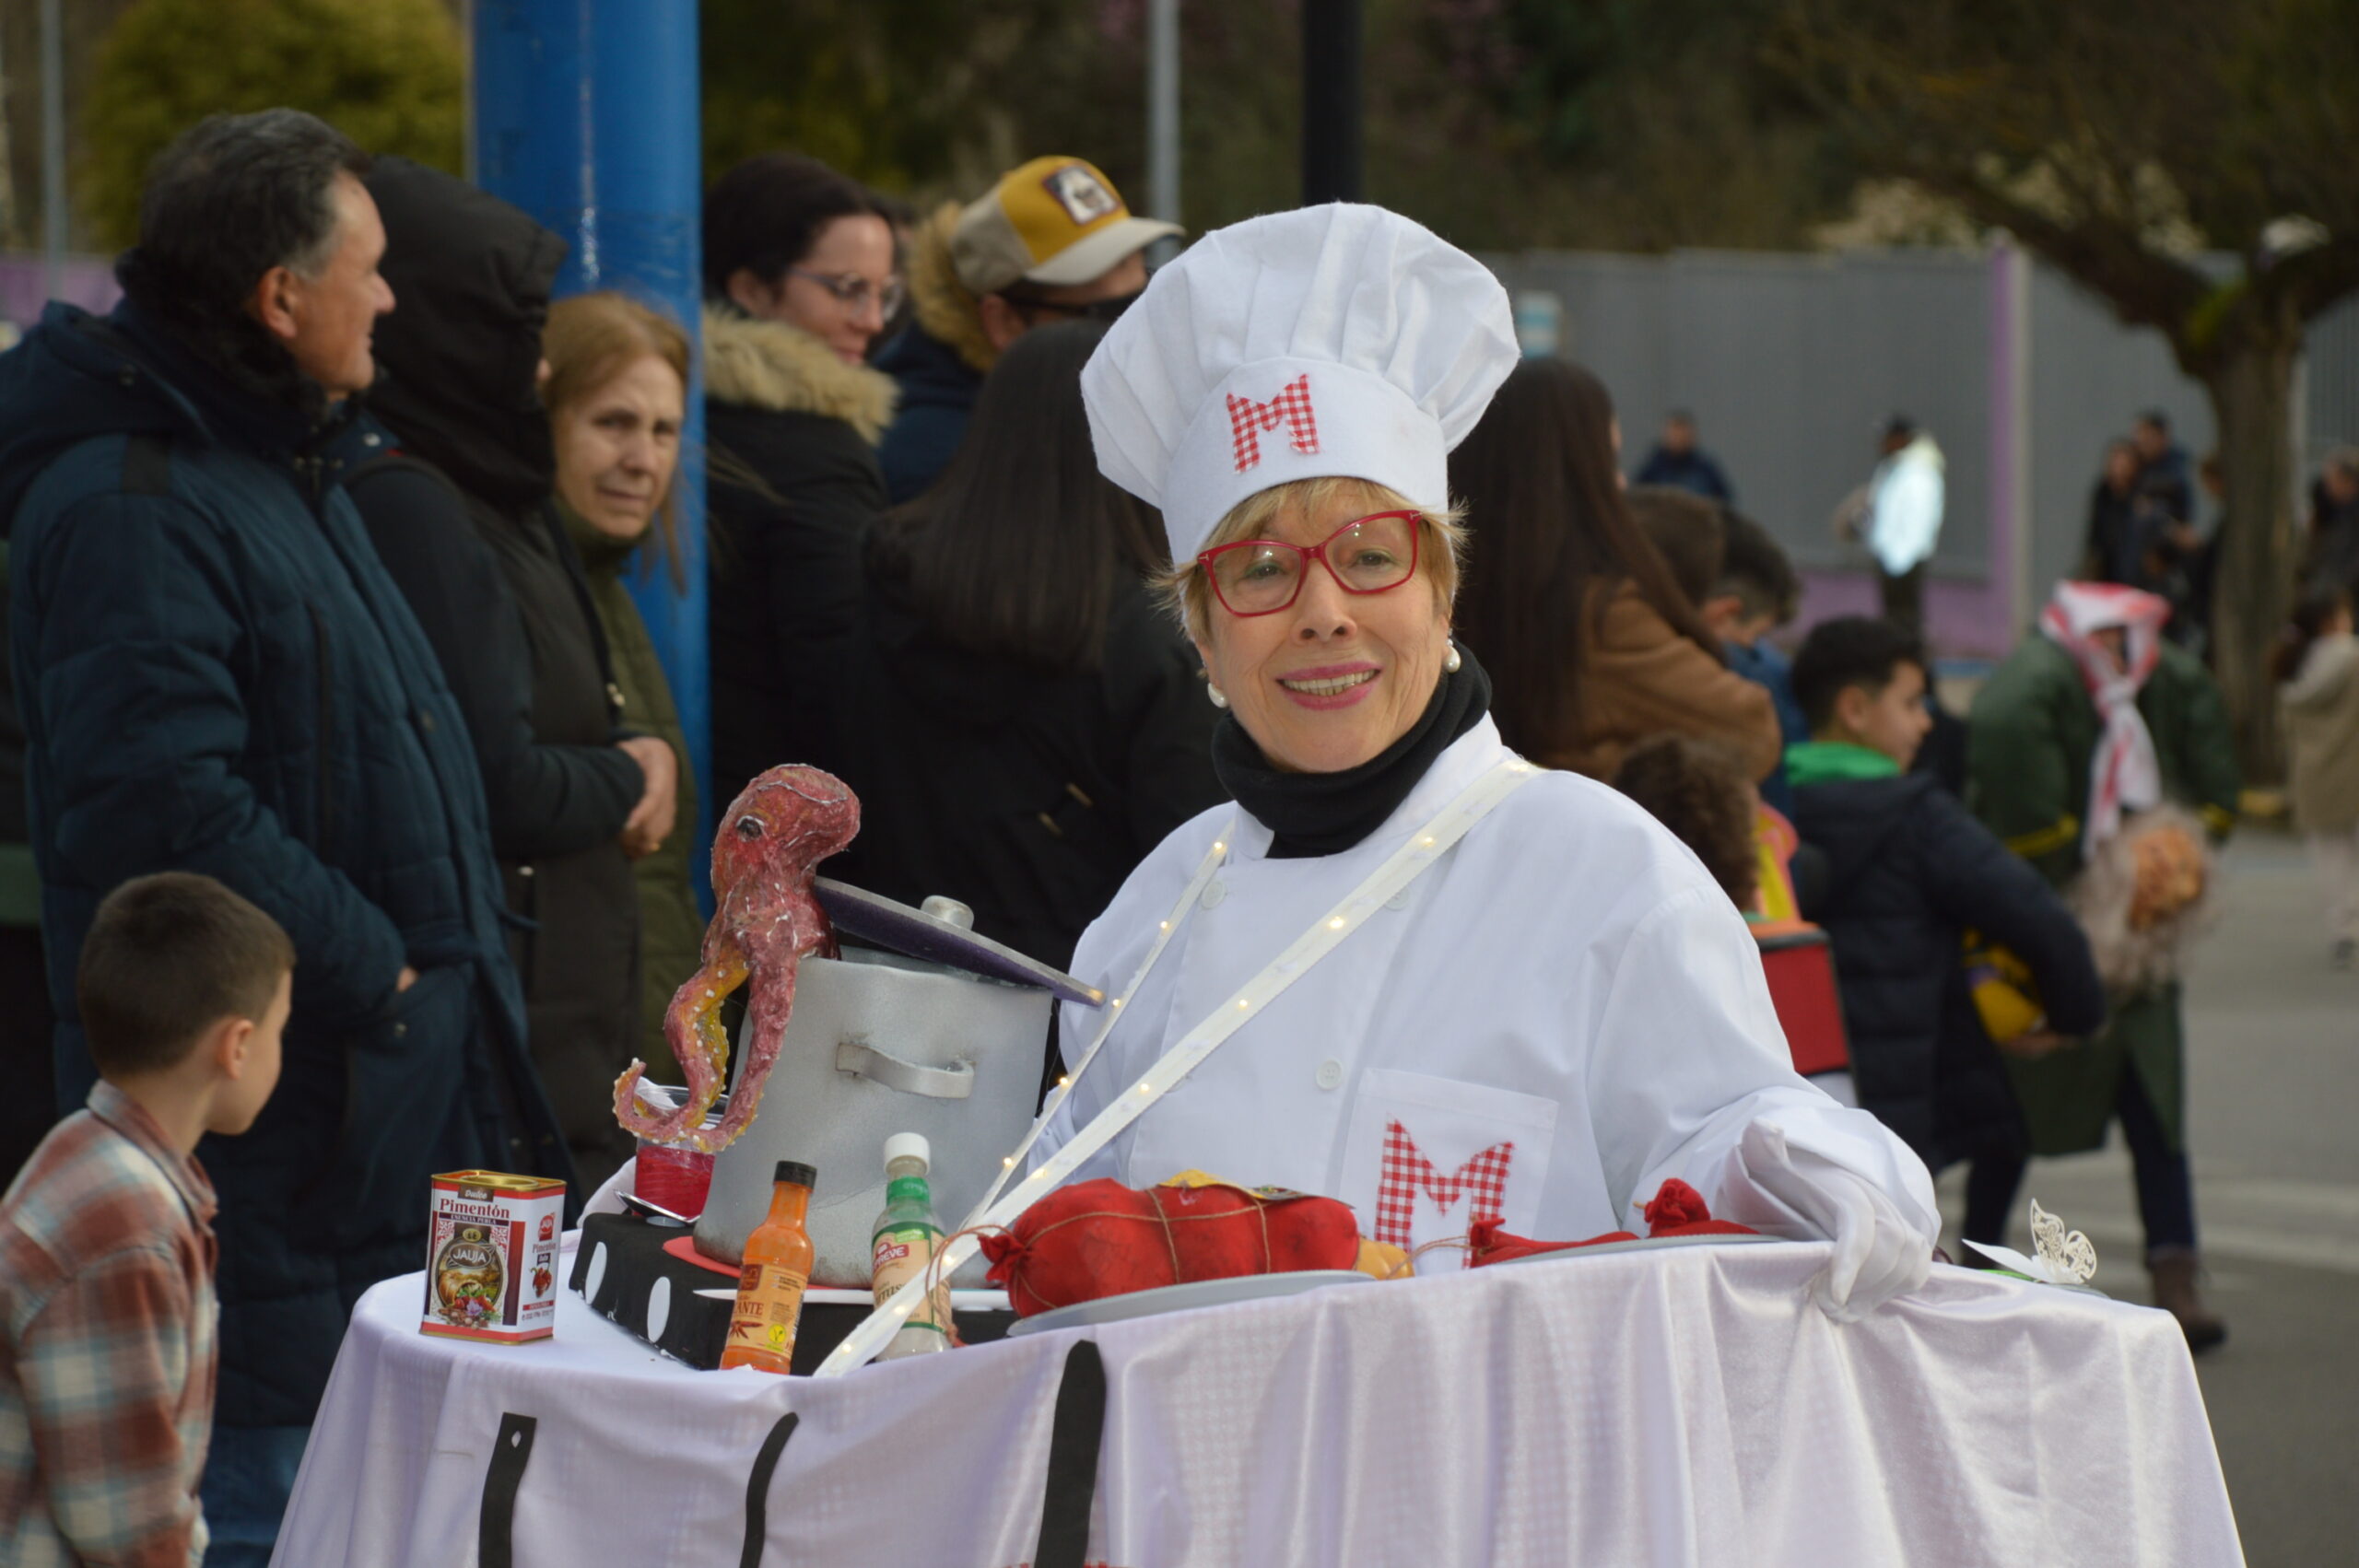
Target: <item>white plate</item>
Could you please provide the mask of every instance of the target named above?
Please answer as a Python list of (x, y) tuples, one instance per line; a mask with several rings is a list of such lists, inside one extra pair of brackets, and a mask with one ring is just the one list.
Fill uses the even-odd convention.
[(1008, 1330), (1010, 1337), (1086, 1326), (1099, 1325), (1203, 1307), (1286, 1296), (1328, 1286), (1352, 1282), (1375, 1282), (1371, 1276), (1354, 1270), (1302, 1270), (1196, 1281), (1086, 1301), (1017, 1320)]
[(1775, 1236), (1724, 1234), (1708, 1234), (1632, 1239), (1572, 1247), (1501, 1260), (1486, 1267), (1640, 1251), (1683, 1247), (1771, 1243), (1788, 1239)]

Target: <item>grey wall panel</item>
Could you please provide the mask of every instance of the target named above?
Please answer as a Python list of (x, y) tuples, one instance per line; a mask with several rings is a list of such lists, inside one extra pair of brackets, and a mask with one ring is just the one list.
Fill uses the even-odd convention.
[[(2203, 388), (2180, 372), (2159, 332), (2124, 327), (2102, 301), (2048, 267), (2035, 267), (2032, 287), (2030, 407), (2031, 590), (2036, 603), (2044, 598), (2056, 580), (2076, 569), (2083, 540), (2087, 508), (2107, 439), (2128, 435), (2137, 413), (2153, 406), (2170, 415), (2174, 434), (2198, 463), (2212, 446), (2214, 427)], [(2212, 521), (2210, 504), (2199, 496), (2199, 521)]]
[[(1865, 557), (1834, 544), (1827, 528), (1832, 509), (1871, 470), (1875, 432), (1889, 413), (1905, 410), (1935, 434), (1949, 462), (1950, 487), (1937, 576), (1989, 580), (1994, 568), (1992, 444), (1992, 260), (1982, 252), (1928, 250), (1806, 254), (1687, 252), (1659, 257), (1537, 252), (1492, 261), (1511, 291), (1547, 289), (1562, 303), (1561, 351), (1596, 371), (1613, 391), (1625, 429), (1626, 467), (1637, 469), (1668, 408), (1690, 407), (1740, 498), (1806, 568), (1861, 567)], [(2201, 385), (2180, 373), (2159, 333), (2124, 326), (2102, 301), (2046, 265), (2033, 264), (2029, 294), (2027, 417), (2028, 591), (2035, 605), (2076, 565), (2104, 446), (2146, 407), (2161, 407), (2196, 461), (2212, 449), (2214, 427)], [(2302, 402), (2306, 478), (2331, 446), (2359, 443), (2359, 298), (2324, 314), (2309, 332)]]
[(1666, 410), (1682, 405), (1696, 412), (1706, 446), (1726, 467), (1744, 509), (1760, 519), (1803, 565), (1859, 564), (1863, 557), (1835, 544), (1827, 525), (1837, 504), (1873, 468), (1876, 437), (1886, 415), (1904, 410), (1934, 433), (1949, 462), (1950, 490), (1937, 569), (1944, 575), (1977, 577), (1989, 570), (1988, 261), (1975, 252), (1861, 252), (1833, 256), (1690, 252), (1661, 258), (1536, 253), (1494, 260), (1511, 291), (1548, 289), (1563, 305), (1562, 351), (1597, 372), (1613, 391), (1624, 424), (1626, 467), (1638, 466)]
[(2306, 421), (2304, 484), (2329, 451), (2337, 446), (2359, 445), (2359, 298), (2349, 298), (2313, 322), (2306, 344)]

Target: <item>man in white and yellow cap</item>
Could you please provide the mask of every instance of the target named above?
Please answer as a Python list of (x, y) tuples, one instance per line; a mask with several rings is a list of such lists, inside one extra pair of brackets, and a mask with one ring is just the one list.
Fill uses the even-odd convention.
[(1100, 170), (1075, 157), (1049, 157), (1032, 159), (1003, 176), (982, 198), (963, 207), (948, 203), (917, 228), (908, 263), (915, 322), (876, 361), (901, 387), (899, 413), (878, 451), (890, 497), (897, 504), (931, 485), (957, 446), (982, 378), (1006, 346), (1035, 326), (1061, 320), (1114, 315), (1146, 285), (1145, 247), (1180, 230), (1175, 224), (1134, 216)]

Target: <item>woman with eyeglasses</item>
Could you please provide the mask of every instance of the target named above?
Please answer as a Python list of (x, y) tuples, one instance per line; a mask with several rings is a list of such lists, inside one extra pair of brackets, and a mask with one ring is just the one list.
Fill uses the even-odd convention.
[(1080, 942), (1072, 972), (1109, 994), (1105, 1009), (1066, 1003), (1061, 1021), (1069, 1071), (1013, 1198), (1097, 1176), (1144, 1187), (1190, 1169), (1341, 1199), (1381, 1244), (1438, 1246), (1415, 1265), (1420, 1274), (1460, 1268), (1482, 1226), (1560, 1241), (1632, 1228), (1669, 1178), (1685, 1180), (1720, 1217), (1835, 1245), (1813, 1292), (1827, 1313), (1851, 1318), (1925, 1280), (1940, 1220), (1923, 1164), (1869, 1115), (1839, 1106), (1794, 1073), (1745, 922), (1692, 855), (1633, 802), (1591, 779), (1534, 767), (1502, 743), (1482, 667), (1451, 636), (1461, 534), (1446, 462), (1518, 357), (1507, 293), (1481, 264), (1409, 221), (1374, 207), (1332, 205), (1257, 218), (1208, 235), (1157, 275), (1083, 372), (1083, 389), (1100, 468), (1161, 510), (1179, 567), (1167, 582), (1224, 709), (1213, 756), (1235, 801), (1185, 823), (1149, 855)]
[(887, 505), (874, 447), (894, 413), (894, 382), (864, 362), (869, 346), (901, 302), (892, 228), (875, 197), (857, 182), (808, 158), (780, 153), (750, 158), (726, 172), (708, 192), (703, 212), (705, 406), (710, 460), (710, 633), (715, 798), (730, 799), (752, 776), (781, 762), (811, 759), (791, 710), (792, 681), (783, 638), (801, 614), (794, 530), (806, 539), (851, 539)]

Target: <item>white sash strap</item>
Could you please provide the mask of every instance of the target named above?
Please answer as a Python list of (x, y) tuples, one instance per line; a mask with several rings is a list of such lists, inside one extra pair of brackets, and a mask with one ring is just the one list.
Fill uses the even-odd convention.
[(985, 1194), (960, 1224), (962, 1230), (980, 1223), (1015, 1171), (1029, 1153), (1074, 1085), (1093, 1063), (1121, 1014), (1204, 891), (1205, 886), (1225, 861), (1238, 825), (1233, 815), (1213, 844), (1168, 918), (1160, 923), (1156, 937), (1126, 989), (1105, 1007), (1098, 1028), (1083, 1054), (1046, 1099), (1039, 1115), (1016, 1150), (1005, 1158)]
[[(1510, 755), (1468, 787), (1420, 832), (1411, 836), (1378, 870), (1205, 1020), (1200, 1023), (1048, 1160), (966, 1225), (1005, 1226), (1109, 1142), (1258, 1013), (1445, 853), (1505, 799), (1540, 771), (1531, 763)], [(873, 1358), (921, 1304), (925, 1293), (903, 1291), (871, 1314), (822, 1363), (815, 1376), (839, 1377)], [(980, 1236), (961, 1234), (945, 1247), (937, 1265), (945, 1278), (980, 1250)], [(1167, 930), (1132, 986), (1133, 993), (1171, 933)], [(1184, 906), (1168, 924), (1176, 930)], [(1090, 1055), (1106, 1037), (1103, 1029)]]

